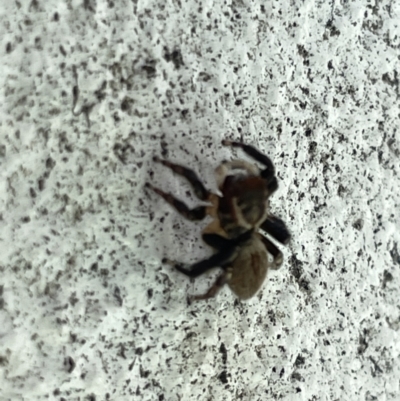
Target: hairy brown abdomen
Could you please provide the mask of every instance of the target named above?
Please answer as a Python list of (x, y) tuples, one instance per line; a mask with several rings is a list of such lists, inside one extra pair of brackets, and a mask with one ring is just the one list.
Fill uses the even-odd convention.
[(238, 255), (233, 264), (232, 269), (232, 275), (228, 283), (229, 286), (234, 293), (242, 300), (248, 299), (254, 296), (258, 291), (262, 285), (266, 277), (268, 268), (268, 257), (267, 252), (260, 239), (259, 238), (259, 234), (255, 234), (255, 237), (246, 245), (241, 248)]

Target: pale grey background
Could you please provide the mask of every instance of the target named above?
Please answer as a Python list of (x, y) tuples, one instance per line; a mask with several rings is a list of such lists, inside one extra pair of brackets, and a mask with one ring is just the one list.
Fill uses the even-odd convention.
[[(0, 2), (1, 69), (0, 136), (0, 400), (308, 400), (398, 400), (400, 375), (399, 310), (400, 249), (399, 184), (399, 85), (400, 5), (393, 1), (188, 1), (23, 0)], [(224, 137), (244, 140), (270, 155), (276, 166), (281, 188), (272, 198), (272, 211), (284, 219), (294, 235), (281, 270), (271, 273), (260, 295), (246, 303), (238, 303), (227, 288), (214, 300), (187, 306), (186, 295), (206, 290), (213, 277), (193, 282), (159, 262), (163, 256), (189, 262), (205, 257), (210, 251), (199, 241), (202, 225), (186, 222), (157, 197), (143, 190), (149, 179), (195, 206), (186, 183), (150, 161), (156, 154), (195, 168), (210, 188), (215, 188), (213, 170), (221, 160), (244, 155), (219, 146)]]

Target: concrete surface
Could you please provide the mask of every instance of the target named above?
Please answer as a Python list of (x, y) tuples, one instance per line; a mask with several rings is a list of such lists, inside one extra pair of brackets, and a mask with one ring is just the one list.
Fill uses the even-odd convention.
[[(400, 242), (400, 155), (399, 114), (400, 4), (393, 1), (211, 1), (12, 0), (0, 4), (1, 69), (0, 134), (0, 400), (252, 400), (399, 400), (400, 363), (399, 318)], [(293, 235), (282, 269), (271, 273), (258, 297), (242, 304), (225, 288), (215, 300), (187, 306), (186, 295), (203, 291), (212, 283), (213, 275), (193, 282), (160, 262), (163, 257), (190, 262), (206, 257), (211, 251), (199, 241), (204, 224), (187, 222), (143, 186), (150, 180), (196, 206), (186, 183), (151, 161), (155, 154), (195, 168), (210, 188), (215, 188), (213, 170), (221, 160), (244, 155), (219, 145), (223, 138), (241, 139), (268, 154), (276, 165), (280, 187), (271, 200), (272, 211), (286, 221)]]

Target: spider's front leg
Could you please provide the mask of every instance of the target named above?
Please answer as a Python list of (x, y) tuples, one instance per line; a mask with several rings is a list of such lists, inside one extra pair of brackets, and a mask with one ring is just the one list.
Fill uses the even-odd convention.
[(223, 140), (222, 143), (224, 146), (239, 147), (247, 154), (251, 157), (265, 166), (265, 169), (261, 171), (261, 175), (265, 180), (270, 193), (274, 192), (278, 186), (277, 180), (275, 176), (275, 168), (270, 158), (259, 151), (255, 148), (249, 145), (239, 142), (235, 141)]
[(168, 203), (173, 207), (183, 216), (187, 219), (193, 221), (202, 220), (206, 216), (207, 208), (206, 206), (199, 206), (191, 209), (183, 202), (172, 195), (163, 191), (149, 183), (146, 183), (145, 186), (151, 189), (160, 196)]
[(154, 157), (153, 160), (158, 163), (162, 164), (170, 169), (177, 174), (182, 176), (186, 178), (193, 189), (196, 196), (201, 200), (206, 201), (209, 199), (210, 193), (205, 187), (197, 175), (193, 170), (183, 166), (170, 162), (166, 160), (163, 160), (157, 157)]

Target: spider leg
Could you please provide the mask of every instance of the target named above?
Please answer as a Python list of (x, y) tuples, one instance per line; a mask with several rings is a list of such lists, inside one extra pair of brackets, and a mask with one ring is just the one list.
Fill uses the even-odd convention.
[(239, 147), (247, 154), (254, 159), (262, 164), (267, 168), (261, 171), (261, 176), (265, 179), (267, 183), (267, 187), (271, 193), (275, 191), (278, 186), (277, 181), (275, 175), (275, 169), (273, 164), (270, 158), (259, 151), (255, 148), (249, 145), (240, 142), (225, 140), (221, 142), (225, 146)]
[(219, 267), (223, 267), (227, 264), (234, 258), (235, 254), (235, 248), (233, 248), (222, 250), (208, 258), (200, 261), (188, 267), (181, 263), (177, 263), (168, 259), (164, 259), (163, 262), (170, 264), (180, 272), (184, 274), (189, 277), (195, 278), (214, 268)]
[(268, 170), (271, 175), (275, 175), (275, 169), (273, 164), (269, 157), (263, 154), (255, 148), (249, 145), (240, 142), (225, 140), (223, 140), (222, 143), (225, 146), (239, 147), (243, 149), (243, 151), (257, 161), (263, 164)]
[(221, 250), (225, 248), (231, 244), (231, 241), (227, 238), (215, 233), (204, 233), (202, 236), (203, 241), (208, 245), (216, 249)]
[(206, 300), (210, 298), (215, 297), (224, 285), (227, 284), (231, 276), (230, 272), (225, 271), (220, 275), (206, 293), (200, 295), (196, 295), (191, 297), (192, 300)]
[(221, 251), (226, 250), (230, 248), (235, 248), (240, 245), (247, 241), (253, 236), (254, 230), (250, 229), (241, 234), (234, 238), (227, 238), (219, 234), (211, 232), (203, 233), (202, 238), (205, 243), (210, 246), (216, 249)]
[(285, 224), (281, 219), (277, 217), (269, 214), (265, 221), (261, 224), (260, 228), (265, 231), (276, 239), (276, 240), (285, 245), (289, 242), (291, 236)]
[(157, 157), (154, 157), (154, 161), (162, 164), (170, 169), (177, 174), (182, 176), (186, 178), (192, 187), (196, 195), (200, 200), (207, 201), (211, 193), (206, 189), (201, 181), (197, 175), (194, 171), (186, 167), (170, 162), (166, 160), (163, 160)]
[(283, 261), (283, 255), (281, 251), (267, 238), (262, 235), (260, 235), (262, 241), (268, 252), (272, 255), (274, 260), (272, 265), (268, 266), (272, 269), (275, 270), (279, 269)]
[[(180, 263), (177, 263), (168, 259), (164, 259), (163, 262), (170, 264), (183, 274), (195, 278), (216, 267), (220, 267), (225, 269), (228, 264), (235, 258), (237, 247), (250, 239), (254, 232), (253, 230), (250, 230), (233, 239), (226, 239), (223, 237), (216, 234), (209, 234), (214, 236), (215, 244), (220, 241), (218, 245), (225, 243), (223, 247), (210, 257), (194, 264), (188, 267)], [(220, 237), (217, 240), (216, 237)]]
[(168, 203), (172, 206), (183, 216), (187, 219), (192, 221), (201, 220), (206, 216), (206, 212), (207, 206), (201, 206), (191, 209), (183, 202), (172, 195), (167, 193), (156, 187), (146, 182), (146, 187), (150, 188), (164, 199)]

